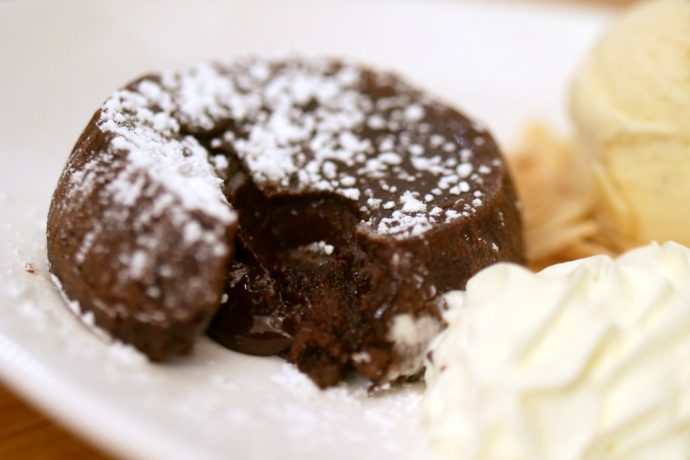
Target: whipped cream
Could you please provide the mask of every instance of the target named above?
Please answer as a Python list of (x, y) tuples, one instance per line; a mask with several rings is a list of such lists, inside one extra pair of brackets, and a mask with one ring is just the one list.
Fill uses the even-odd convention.
[(466, 291), (447, 293), (448, 309), (444, 316), (450, 327), (433, 343), (426, 374), (428, 387), (423, 403), (424, 417), (429, 426), (432, 446), (442, 457), (469, 460), (574, 460), (597, 459), (641, 460), (645, 459), (690, 460), (690, 249), (672, 242), (662, 245), (652, 244), (629, 252), (615, 260), (602, 255), (553, 266), (535, 274), (514, 264), (498, 264), (484, 270), (469, 281)]

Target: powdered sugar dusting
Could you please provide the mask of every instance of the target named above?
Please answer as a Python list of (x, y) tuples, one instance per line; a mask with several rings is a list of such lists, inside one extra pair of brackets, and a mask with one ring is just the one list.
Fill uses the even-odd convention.
[[(171, 94), (154, 81), (144, 80), (137, 85), (135, 90), (125, 89), (117, 92), (102, 105), (98, 126), (103, 132), (114, 134), (109, 148), (128, 152), (126, 166), (109, 185), (117, 200), (125, 205), (131, 205), (138, 197), (145, 182), (144, 174), (157, 183), (162, 184), (165, 190), (179, 199), (184, 209), (199, 210), (224, 222), (228, 223), (236, 219), (221, 191), (222, 182), (211, 166), (207, 151), (194, 137), (181, 134), (179, 121), (173, 115), (175, 108)], [(206, 118), (200, 118), (200, 122), (204, 122)]]
[[(485, 182), (477, 168), (485, 166), (475, 152), (490, 140), (487, 133), (439, 108), (438, 103), (392, 75), (326, 59), (275, 59), (249, 58), (228, 63), (202, 64), (177, 74), (168, 74), (162, 79), (164, 87), (171, 92), (177, 120), (192, 132), (206, 132), (217, 126), (229, 126), (208, 143), (215, 149), (232, 152), (245, 163), (255, 183), (268, 195), (316, 192), (335, 193), (355, 202), (362, 213), (362, 225), (378, 233), (401, 238), (422, 234), (438, 222), (448, 222), (451, 217), (440, 220), (430, 214), (426, 203), (436, 200), (443, 209), (465, 208), (470, 215), (476, 207), (468, 193)], [(452, 199), (440, 199), (452, 194)]]
[[(223, 162), (211, 159), (207, 150), (196, 138), (184, 132), (178, 116), (178, 101), (169, 87), (165, 87), (163, 82), (171, 79), (170, 74), (164, 74), (158, 78), (144, 79), (113, 94), (101, 107), (96, 124), (107, 143), (96, 152), (86, 151), (88, 144), (78, 146), (66, 168), (68, 184), (63, 206), (75, 206), (97, 189), (99, 202), (109, 204), (98, 219), (92, 219), (74, 258), (80, 267), (93, 251), (100, 251), (104, 233), (126, 223), (136, 235), (132, 245), (118, 245), (115, 260), (126, 268), (117, 271), (117, 282), (124, 286), (129, 280), (145, 281), (157, 267), (162, 252), (160, 223), (163, 218), (179, 230), (183, 246), (197, 245), (199, 259), (205, 255), (222, 256), (229, 252), (225, 229), (237, 219), (222, 191), (223, 181), (217, 171), (223, 168)], [(208, 123), (201, 113), (197, 113), (198, 123)], [(85, 154), (86, 158), (81, 165), (76, 159)], [(150, 290), (150, 295), (156, 298), (161, 294)], [(205, 216), (203, 226), (199, 219), (199, 214)], [(191, 102), (185, 105), (191, 111)], [(186, 95), (193, 90), (188, 87)]]

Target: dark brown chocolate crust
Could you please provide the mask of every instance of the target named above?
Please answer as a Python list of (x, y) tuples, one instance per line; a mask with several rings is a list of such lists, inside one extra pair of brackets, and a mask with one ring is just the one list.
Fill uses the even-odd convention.
[[(130, 157), (133, 142), (142, 141), (133, 134), (124, 136), (103, 127), (104, 113), (102, 108), (94, 116), (77, 142), (53, 195), (47, 222), (47, 245), (50, 267), (69, 300), (76, 303), (77, 312), (119, 341), (132, 345), (154, 360), (163, 360), (175, 355), (188, 353), (199, 335), (203, 333), (221, 301), (232, 255), (233, 239), (237, 228), (235, 215), (221, 194), (219, 178), (216, 184), (218, 203), (211, 210), (185, 202), (180, 193), (186, 192), (172, 189), (169, 178), (155, 176), (172, 172), (143, 161), (140, 167)], [(175, 144), (179, 135), (159, 132), (155, 135), (139, 132), (158, 152), (142, 152), (153, 161), (174, 161), (163, 156), (171, 152), (183, 158), (186, 152), (175, 152), (188, 146)], [(199, 186), (192, 172), (175, 178), (173, 185)], [(132, 113), (117, 121), (128, 131), (132, 125)], [(207, 161), (205, 155), (197, 153), (189, 156), (190, 161)], [(214, 183), (203, 183), (212, 199)], [(137, 118), (136, 123), (145, 124), (145, 120)]]
[[(84, 311), (94, 311), (96, 323), (157, 359), (174, 352), (173, 327), (145, 331), (131, 324), (132, 312), (161, 310), (157, 300), (144, 295), (151, 288), (166, 292), (176, 311), (188, 311), (189, 328), (182, 335), (190, 339), (218, 305), (226, 278), (225, 298), (208, 331), (212, 338), (234, 349), (255, 354), (282, 354), (321, 386), (333, 385), (353, 368), (376, 383), (414, 377), (420, 370), (421, 355), (429, 339), (440, 329), (439, 294), (462, 287), (473, 273), (497, 261), (522, 262), (521, 228), (514, 189), (495, 142), (484, 128), (390, 74), (329, 60), (276, 60), (246, 59), (227, 64), (202, 65), (181, 73), (156, 75), (140, 79), (103, 106), (80, 139), (55, 194), (49, 218), (49, 253), (53, 270), (64, 285), (67, 296), (80, 302)], [(194, 144), (188, 149), (215, 166), (214, 173), (223, 179), (225, 196), (240, 217), (232, 260), (229, 250), (216, 255), (207, 241), (232, 241), (236, 224), (194, 204), (186, 215), (214, 235), (182, 250), (172, 250), (185, 236), (179, 217), (165, 224), (172, 207), (142, 229), (161, 245), (150, 248), (152, 265), (178, 266), (173, 276), (163, 279), (155, 267), (144, 277), (113, 285), (112, 280), (131, 270), (131, 260), (120, 257), (120, 248), (130, 248), (140, 231), (130, 229), (153, 206), (160, 173), (136, 200), (125, 200), (107, 184), (132, 162), (132, 153), (150, 147), (150, 142), (112, 140), (135, 131), (142, 118), (149, 130), (164, 132), (163, 139)], [(75, 195), (75, 182), (95, 161), (101, 161), (99, 181)], [(114, 207), (122, 211), (92, 243), (93, 221), (103, 222)], [(184, 285), (189, 273), (204, 293)], [(126, 320), (109, 320), (114, 312), (126, 310)], [(150, 352), (159, 347), (148, 342), (165, 343), (165, 352)], [(83, 251), (85, 241), (97, 250)], [(202, 311), (203, 320), (191, 322)]]

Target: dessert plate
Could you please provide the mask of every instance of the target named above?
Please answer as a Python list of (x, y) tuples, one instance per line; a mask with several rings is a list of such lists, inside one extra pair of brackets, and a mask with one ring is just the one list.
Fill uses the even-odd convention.
[(609, 10), (542, 3), (398, 0), (356, 1), (346, 0), (186, 2), (182, 1), (68, 1), (6, 1), (0, 3), (0, 55), (3, 61), (0, 88), (0, 378), (47, 413), (115, 455), (131, 458), (204, 459), (239, 458), (424, 458), (429, 456), (418, 410), (423, 384), (409, 385), (368, 397), (364, 383), (355, 381), (327, 391), (319, 391), (293, 367), (276, 358), (258, 358), (236, 354), (202, 338), (192, 357), (164, 365), (152, 365), (131, 349), (102, 340), (71, 314), (50, 280), (45, 253), (45, 218), (52, 191), (72, 145), (97, 106), (115, 89), (145, 71), (181, 67), (205, 59), (224, 59), (252, 53), (296, 52), (349, 57), (379, 67), (395, 70), (489, 124), (504, 147), (510, 145), (523, 122), (532, 117), (546, 118), (565, 131), (565, 93), (570, 73), (612, 14)]

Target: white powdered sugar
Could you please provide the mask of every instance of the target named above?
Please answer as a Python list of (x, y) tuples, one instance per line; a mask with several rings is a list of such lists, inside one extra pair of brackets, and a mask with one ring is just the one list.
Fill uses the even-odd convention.
[[(230, 150), (244, 163), (257, 186), (268, 195), (319, 192), (334, 193), (356, 202), (363, 215), (363, 225), (381, 234), (402, 238), (421, 234), (439, 222), (424, 203), (452, 195), (436, 205), (446, 209), (464, 209), (457, 217), (472, 214), (476, 205), (466, 193), (483, 185), (487, 166), (479, 162), (474, 149), (483, 144), (486, 132), (472, 126), (473, 135), (461, 133), (468, 127), (448, 128), (447, 115), (438, 115), (438, 103), (389, 74), (371, 72), (363, 68), (326, 59), (273, 59), (251, 58), (228, 63), (202, 64), (180, 73), (163, 75), (161, 84), (169, 93), (160, 103), (173, 104), (175, 121), (158, 120), (156, 126), (174, 130), (176, 121), (195, 132), (214, 132), (208, 144), (222, 151)], [(202, 150), (191, 137), (179, 140), (181, 150)], [(158, 97), (154, 83), (149, 83), (144, 97)], [(200, 152), (196, 157), (207, 167), (208, 159)]]
[(114, 135), (110, 145), (113, 151), (127, 151), (126, 166), (109, 185), (117, 201), (125, 205), (132, 205), (141, 193), (146, 178), (162, 185), (165, 191), (174, 195), (184, 209), (201, 211), (222, 221), (228, 223), (236, 219), (221, 191), (222, 181), (214, 171), (209, 161), (208, 153), (193, 136), (181, 135), (179, 123), (173, 113), (175, 109), (170, 93), (158, 84), (146, 79), (138, 84), (135, 91), (126, 89), (117, 92), (102, 105), (98, 126), (105, 133), (110, 133)]
[[(113, 94), (101, 107), (96, 127), (105, 135), (107, 144), (94, 152), (86, 152), (88, 156), (81, 166), (74, 160), (88, 148), (83, 144), (78, 147), (68, 166), (69, 187), (66, 193), (65, 206), (89, 197), (94, 190), (98, 190), (99, 202), (109, 204), (99, 219), (93, 219), (75, 255), (75, 262), (81, 266), (93, 251), (100, 251), (103, 237), (116, 228), (125, 224), (137, 235), (131, 247), (123, 245), (118, 247), (117, 261), (127, 268), (118, 272), (118, 281), (125, 283), (129, 280), (144, 280), (146, 274), (156, 269), (161, 253), (161, 231), (156, 228), (164, 217), (179, 230), (184, 246), (203, 244), (205, 249), (198, 251), (200, 258), (203, 254), (224, 255), (230, 250), (225, 239), (225, 228), (236, 220), (237, 216), (228, 203), (222, 191), (223, 182), (214, 165), (220, 170), (224, 165), (222, 160), (211, 163), (207, 149), (194, 137), (184, 133), (177, 115), (178, 107), (172, 91), (160, 82), (170, 80), (170, 75), (163, 75), (160, 80), (143, 80)], [(206, 216), (207, 222), (201, 225), (198, 215)]]

